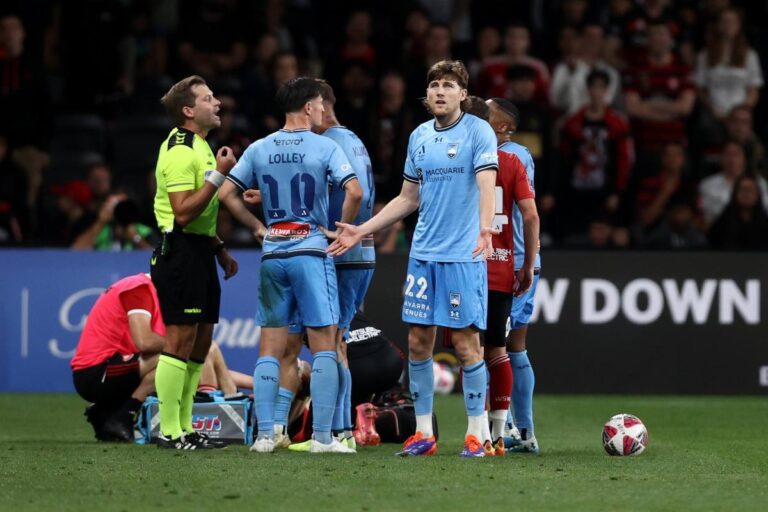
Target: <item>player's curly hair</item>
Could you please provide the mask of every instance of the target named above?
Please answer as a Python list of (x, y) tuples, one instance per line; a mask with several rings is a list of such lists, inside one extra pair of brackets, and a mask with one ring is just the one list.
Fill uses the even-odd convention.
[[(432, 65), (428, 71), (427, 76), (427, 84), (435, 80), (439, 80), (448, 76), (455, 79), (459, 86), (463, 89), (468, 88), (469, 77), (468, 72), (463, 62), (459, 60), (452, 61), (444, 60)], [(466, 112), (470, 106), (470, 101), (466, 99), (461, 102), (460, 107), (461, 111)], [(422, 103), (431, 115), (431, 112), (424, 97)]]
[(205, 79), (198, 75), (192, 75), (174, 84), (160, 100), (162, 104), (177, 126), (182, 126), (186, 119), (183, 113), (183, 107), (193, 107), (195, 103), (195, 95), (191, 88), (196, 85), (207, 85)]

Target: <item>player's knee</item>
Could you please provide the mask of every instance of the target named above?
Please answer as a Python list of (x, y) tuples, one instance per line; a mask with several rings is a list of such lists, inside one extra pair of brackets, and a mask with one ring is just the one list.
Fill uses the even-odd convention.
[(194, 346), (195, 342), (197, 327), (196, 325), (176, 325), (172, 326), (168, 326), (166, 335), (164, 351), (185, 357), (191, 352)]
[(464, 336), (458, 337), (454, 336), (454, 347), (456, 355), (462, 364), (462, 365), (473, 364), (483, 359), (482, 348), (479, 343), (479, 340), (474, 337), (469, 336), (465, 337)]
[(526, 336), (527, 326), (524, 326), (518, 329), (513, 329), (510, 333), (507, 345), (508, 350), (512, 352), (520, 352), (526, 350)]
[(302, 341), (301, 335), (290, 334), (288, 339), (284, 353), (283, 360), (292, 361), (296, 359), (301, 351)]
[(428, 359), (432, 354), (432, 345), (419, 333), (414, 333), (413, 331), (408, 334), (409, 352), (410, 359), (418, 361)]
[(471, 344), (463, 344), (458, 346), (455, 346), (455, 350), (457, 357), (461, 363), (461, 364), (465, 366), (471, 364), (475, 364), (483, 359), (480, 348), (471, 346)]

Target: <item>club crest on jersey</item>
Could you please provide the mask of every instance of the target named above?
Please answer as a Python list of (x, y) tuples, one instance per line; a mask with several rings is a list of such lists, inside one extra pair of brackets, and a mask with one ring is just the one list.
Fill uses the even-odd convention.
[(458, 151), (459, 144), (457, 143), (449, 143), (447, 147), (447, 155), (449, 158), (453, 158), (457, 155)]

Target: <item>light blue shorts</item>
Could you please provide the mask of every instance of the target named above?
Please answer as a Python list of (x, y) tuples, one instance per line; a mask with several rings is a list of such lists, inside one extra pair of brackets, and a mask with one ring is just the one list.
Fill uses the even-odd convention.
[(524, 294), (518, 297), (513, 297), (510, 314), (510, 330), (519, 329), (527, 325), (530, 321), (534, 308), (534, 299), (537, 286), (539, 279), (539, 273), (534, 274), (531, 286)]
[(435, 325), (453, 328), (464, 328), (472, 325), (481, 330), (486, 329), (487, 305), (487, 267), (485, 261), (469, 262), (431, 262), (410, 258), (406, 280), (403, 291), (404, 295), (402, 318), (403, 322), (427, 325)]
[(262, 260), (260, 268), (259, 303), (256, 316), (257, 324), (264, 327), (279, 327), (288, 326), (295, 317), (299, 316), (308, 327), (319, 327), (338, 324), (339, 314), (337, 281), (332, 258), (309, 255), (299, 255), (286, 258), (278, 258)]
[[(348, 329), (355, 314), (362, 304), (373, 276), (374, 269), (363, 269), (345, 268), (336, 268), (337, 284), (339, 307), (339, 318), (338, 325), (339, 329)], [(289, 334), (299, 334), (305, 331), (305, 324), (302, 320), (300, 315), (296, 315), (292, 320), (289, 326)]]

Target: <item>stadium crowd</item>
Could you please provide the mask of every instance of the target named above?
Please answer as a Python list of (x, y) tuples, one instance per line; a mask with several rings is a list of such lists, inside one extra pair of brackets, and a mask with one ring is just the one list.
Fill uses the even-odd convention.
[[(523, 2), (452, 0), (393, 0), (385, 2), (286, 0), (126, 0), (121, 2), (43, 0), (30, 2), (5, 2), (0, 15), (0, 244), (19, 246), (67, 246), (77, 249), (128, 250), (154, 246), (157, 232), (152, 210), (158, 143), (171, 129), (158, 99), (179, 78), (193, 73), (204, 76), (221, 103), (222, 127), (210, 135), (212, 150), (229, 145), (238, 157), (251, 142), (283, 126), (273, 99), (278, 86), (300, 75), (323, 76), (336, 88), (338, 116), (365, 142), (373, 162), (378, 208), (399, 192), (408, 138), (413, 128), (430, 117), (421, 104), (427, 68), (441, 59), (463, 59), (469, 70), (471, 95), (508, 98), (520, 109), (520, 123), (512, 139), (530, 148), (536, 167), (537, 202), (542, 222), (542, 245), (567, 248), (614, 249), (618, 248), (768, 250), (768, 179), (766, 104), (761, 92), (768, 40), (758, 29), (768, 24), (768, 9), (764, 3), (729, 0), (560, 0)], [(407, 250), (414, 219), (408, 218), (376, 236), (378, 253)], [(252, 245), (252, 236), (221, 208), (218, 233), (230, 245)]]

